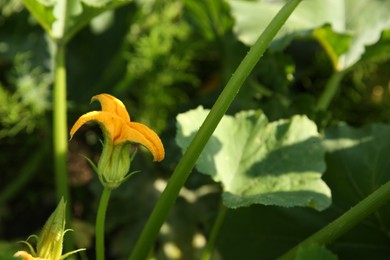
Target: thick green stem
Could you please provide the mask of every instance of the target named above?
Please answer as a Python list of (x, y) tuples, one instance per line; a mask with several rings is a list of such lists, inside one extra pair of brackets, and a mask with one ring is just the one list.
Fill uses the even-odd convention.
[(326, 111), (328, 108), (331, 102), (335, 96), (340, 86), (340, 83), (346, 72), (345, 70), (341, 71), (335, 71), (332, 75), (330, 79), (328, 81), (323, 92), (318, 101), (316, 109), (318, 111)]
[(314, 244), (325, 245), (330, 243), (348, 231), (353, 227), (360, 222), (369, 215), (376, 211), (377, 209), (390, 199), (390, 181), (379, 188), (370, 195), (361, 201), (356, 205), (346, 212), (341, 216), (316, 233), (311, 236), (293, 248), (285, 254), (278, 259), (295, 259), (295, 255), (297, 251), (300, 247), (306, 247), (309, 245)]
[(108, 204), (111, 193), (111, 189), (105, 187), (101, 196), (98, 209), (96, 223), (95, 229), (96, 233), (96, 245), (95, 243), (96, 249), (96, 260), (104, 260), (105, 258), (105, 246), (104, 242), (105, 222), (105, 218)]
[(55, 53), (55, 81), (53, 95), (53, 133), (55, 172), (56, 180), (56, 191), (58, 202), (63, 197), (68, 204), (70, 204), (69, 191), (67, 183), (67, 146), (68, 142), (67, 123), (66, 90), (66, 79), (65, 56), (65, 46), (58, 42), (57, 41)]
[(141, 260), (146, 258), (157, 236), (160, 229), (176, 199), (181, 188), (184, 184), (195, 164), (201, 152), (223, 116), (234, 99), (242, 85), (270, 43), (282, 26), (301, 0), (291, 0), (282, 8), (252, 47), (235, 72), (229, 81), (219, 97), (188, 148), (179, 162), (170, 179), (167, 186), (153, 210), (138, 240), (130, 257), (133, 260)]
[(228, 208), (223, 205), (221, 205), (219, 212), (214, 224), (209, 238), (201, 259), (203, 260), (207, 260), (211, 259), (216, 240), (225, 218)]
[[(60, 201), (62, 197), (67, 203), (66, 223), (70, 226), (72, 226), (71, 219), (71, 202), (68, 184), (67, 163), (68, 138), (67, 125), (66, 80), (65, 51), (65, 47), (60, 41), (56, 41), (55, 57), (55, 80), (53, 94), (53, 133), (54, 153), (55, 175), (56, 190), (57, 200)], [(70, 252), (73, 246), (72, 236), (68, 236), (65, 240), (65, 248)]]

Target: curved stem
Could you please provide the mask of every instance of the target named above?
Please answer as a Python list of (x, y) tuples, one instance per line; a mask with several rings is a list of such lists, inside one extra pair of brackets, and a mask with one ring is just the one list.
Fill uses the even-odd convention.
[(317, 244), (321, 245), (330, 243), (345, 233), (369, 215), (374, 212), (387, 201), (390, 199), (390, 181), (379, 188), (367, 197), (361, 201), (341, 216), (316, 233), (311, 236), (296, 246), (279, 258), (280, 259), (295, 259), (295, 255), (297, 251), (300, 247), (305, 247), (311, 244)]
[(105, 246), (104, 242), (105, 218), (108, 204), (111, 193), (111, 190), (105, 187), (101, 196), (98, 209), (96, 223), (95, 229), (96, 233), (96, 239), (95, 243), (96, 249), (96, 259), (99, 260), (104, 260), (105, 258)]
[(202, 151), (218, 124), (239, 91), (242, 85), (279, 30), (293, 11), (302, 0), (291, 0), (286, 3), (284, 7), (280, 10), (249, 51), (229, 81), (219, 97), (191, 143), (176, 167), (169, 181), (167, 186), (153, 210), (138, 240), (130, 257), (133, 260), (141, 260), (146, 258), (160, 229), (176, 199), (181, 188), (184, 184)]
[(207, 260), (211, 259), (211, 258), (215, 244), (217, 238), (220, 230), (225, 218), (228, 208), (223, 205), (221, 205), (219, 212), (214, 224), (209, 238), (206, 246), (204, 250), (203, 254), (201, 258), (203, 260)]
[(323, 111), (327, 110), (331, 102), (335, 96), (340, 86), (340, 83), (346, 72), (347, 71), (344, 70), (340, 71), (335, 71), (330, 78), (327, 83), (323, 92), (318, 101), (316, 108), (317, 111)]

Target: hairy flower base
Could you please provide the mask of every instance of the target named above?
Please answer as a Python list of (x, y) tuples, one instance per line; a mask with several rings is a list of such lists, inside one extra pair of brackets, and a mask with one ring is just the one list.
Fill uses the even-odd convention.
[(131, 161), (130, 148), (131, 144), (127, 143), (119, 145), (114, 145), (111, 143), (106, 143), (104, 146), (103, 152), (100, 158), (97, 169), (98, 174), (101, 181), (106, 184), (105, 186), (111, 189), (118, 187), (125, 179), (130, 167)]

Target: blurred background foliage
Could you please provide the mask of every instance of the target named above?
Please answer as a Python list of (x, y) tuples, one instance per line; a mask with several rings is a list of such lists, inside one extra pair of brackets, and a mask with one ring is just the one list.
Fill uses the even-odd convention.
[[(229, 3), (222, 0), (135, 0), (126, 5), (98, 16), (72, 39), (67, 50), (69, 119), (69, 126), (84, 112), (97, 108), (97, 104), (88, 105), (92, 95), (105, 92), (112, 94), (123, 100), (133, 119), (154, 128), (162, 137), (167, 153), (166, 159), (160, 164), (152, 164), (149, 154), (139, 151), (131, 168), (143, 170), (113, 193), (107, 216), (108, 259), (125, 259), (133, 246), (154, 204), (181, 155), (174, 141), (176, 115), (200, 105), (210, 109), (225, 84), (250, 47), (240, 42), (233, 29), (235, 23)], [(0, 0), (0, 247), (0, 252), (15, 252), (15, 241), (26, 239), (29, 235), (37, 232), (55, 206), (51, 149), (51, 91), (52, 83), (51, 44), (44, 32), (23, 6), (20, 0)], [(249, 109), (262, 109), (271, 121), (304, 113), (317, 122), (320, 128), (342, 121), (357, 126), (375, 122), (388, 124), (390, 119), (390, 66), (389, 51), (390, 29), (382, 32), (380, 40), (366, 49), (363, 61), (349, 69), (340, 86), (339, 92), (326, 112), (315, 112), (315, 104), (333, 70), (332, 62), (319, 42), (311, 35), (296, 36), (284, 49), (269, 49), (251, 74), (229, 110), (230, 114)], [(214, 220), (220, 200), (220, 187), (207, 177), (193, 172), (162, 230), (155, 247), (156, 257), (160, 259), (198, 259)], [(95, 175), (80, 153), (96, 160), (99, 156), (101, 132), (97, 126), (87, 126), (70, 142), (69, 161), (69, 184), (72, 188), (72, 205), (75, 231), (73, 235), (79, 246), (93, 247), (93, 225), (101, 187)], [(230, 237), (236, 232), (246, 231), (233, 217), (240, 212), (251, 221), (264, 221), (286, 214), (285, 210), (273, 207), (255, 206), (248, 209), (237, 210), (227, 216), (227, 223), (234, 228), (223, 231), (223, 236)], [(297, 231), (303, 238), (322, 225), (317, 223)], [(219, 255), (224, 259), (234, 259), (227, 248), (222, 240)], [(310, 213), (301, 214), (302, 209), (296, 209), (290, 218), (281, 218), (280, 222), (296, 221), (295, 216), (305, 216)], [(282, 241), (276, 255), (293, 245), (296, 241)], [(82, 259), (94, 259), (93, 250), (89, 250)], [(264, 213), (255, 220), (260, 211)]]

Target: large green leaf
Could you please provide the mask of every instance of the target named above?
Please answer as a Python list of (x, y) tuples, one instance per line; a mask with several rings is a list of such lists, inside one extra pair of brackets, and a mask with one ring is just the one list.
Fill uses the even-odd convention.
[(67, 41), (78, 31), (84, 26), (88, 24), (93, 18), (104, 12), (128, 3), (133, 0), (22, 0), (27, 9), (28, 9), (50, 36), (55, 39), (63, 39)]
[[(275, 207), (265, 207), (260, 205), (228, 211), (219, 236), (218, 247), (220, 253), (224, 259), (258, 259), (261, 253), (261, 259), (275, 259), (341, 215), (377, 188), (390, 179), (390, 162), (389, 158), (390, 144), (390, 126), (381, 124), (368, 125), (361, 128), (355, 128), (342, 123), (325, 130), (324, 146), (327, 152), (326, 157), (327, 169), (323, 177), (326, 182), (332, 190), (332, 206), (322, 212), (318, 212), (305, 208), (297, 208), (287, 209)], [(390, 254), (390, 204), (388, 203), (380, 210), (360, 223), (341, 237), (326, 246), (341, 259), (388, 259)], [(317, 259), (310, 256), (308, 259)], [(239, 252), (235, 248), (240, 248)]]
[[(304, 34), (328, 24), (332, 27), (334, 33), (328, 32), (323, 32), (314, 34), (325, 48), (331, 58), (336, 69), (341, 70), (348, 68), (357, 62), (364, 53), (366, 45), (372, 45), (378, 41), (383, 30), (390, 27), (390, 1), (375, 0), (304, 0), (290, 17), (278, 35), (279, 39), (283, 37), (299, 34)], [(257, 38), (284, 3), (286, 1), (264, 1), (260, 0), (254, 1), (228, 0), (232, 8), (232, 13), (236, 20), (234, 29), (240, 40), (247, 44), (253, 44)], [(344, 53), (339, 53), (341, 43), (337, 40), (343, 37), (342, 44), (344, 46), (346, 41), (350, 41), (349, 48)]]
[[(231, 208), (246, 206), (253, 204), (276, 205), (287, 207), (298, 206), (308, 206), (321, 211), (330, 205), (330, 191), (326, 184), (321, 180), (321, 174), (325, 170), (324, 151), (315, 124), (304, 116), (295, 116), (289, 120), (281, 120), (270, 123), (261, 111), (249, 111), (239, 113), (234, 117), (225, 115), (200, 156), (196, 166), (199, 171), (209, 175), (216, 181), (221, 182), (224, 189), (223, 200), (225, 205)], [(188, 146), (199, 127), (209, 111), (199, 108), (177, 116), (178, 128), (176, 139), (178, 144), (183, 150)]]
[(385, 125), (375, 124), (366, 126), (362, 128), (354, 128), (344, 124), (340, 124), (325, 131), (326, 139), (324, 143), (326, 148), (329, 153), (328, 158), (328, 171), (332, 173), (326, 176), (332, 186), (332, 194), (338, 198), (337, 205), (347, 208), (355, 204), (364, 198), (390, 179), (390, 162), (389, 158), (390, 144), (390, 127)]

